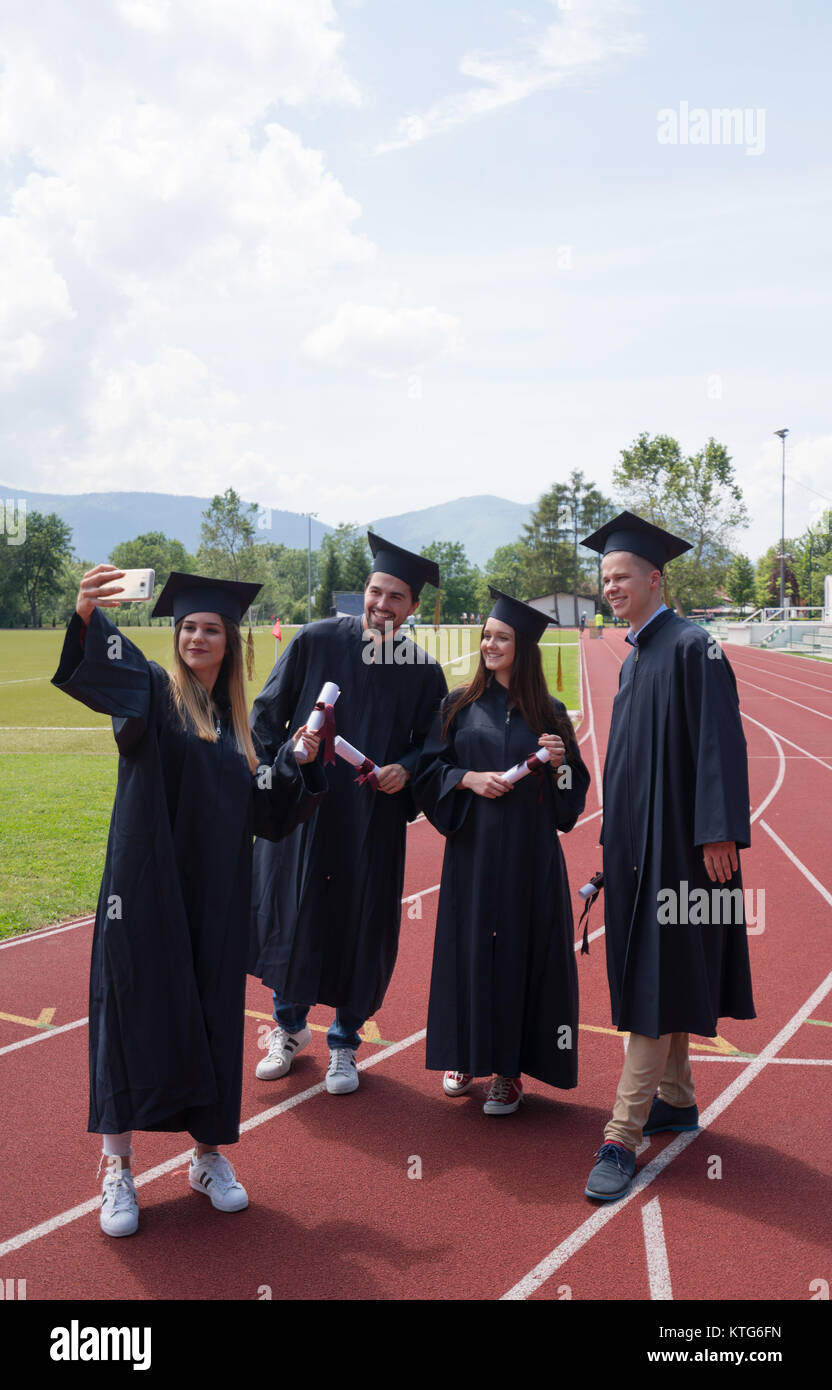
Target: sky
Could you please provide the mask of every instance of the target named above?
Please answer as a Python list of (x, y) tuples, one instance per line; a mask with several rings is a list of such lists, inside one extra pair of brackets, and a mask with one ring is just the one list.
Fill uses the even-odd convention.
[(832, 12), (824, 0), (533, 0), (521, 5), (471, 0), (4, 0), (0, 45), (0, 481), (50, 492), (141, 490), (210, 495), (230, 487), (262, 506), (312, 512), (330, 524), (399, 513), (482, 492), (529, 503), (575, 468), (608, 493), (619, 454), (642, 432), (671, 434), (691, 453), (713, 436), (729, 450), (752, 520), (735, 545), (755, 558), (780, 535), (781, 443), (773, 431), (786, 426), (786, 535), (797, 535), (832, 502), (832, 428), (829, 417), (830, 118), (825, 97)]

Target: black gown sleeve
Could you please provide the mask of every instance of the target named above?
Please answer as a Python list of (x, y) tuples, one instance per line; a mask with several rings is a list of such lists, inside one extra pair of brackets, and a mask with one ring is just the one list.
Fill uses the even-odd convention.
[(413, 719), (413, 727), (411, 737), (411, 745), (406, 754), (397, 760), (413, 777), (421, 758), (424, 746), (431, 732), (434, 718), (442, 700), (447, 694), (447, 683), (441, 667), (438, 663), (427, 666), (427, 675)]
[(305, 673), (306, 646), (303, 629), (296, 636), (274, 666), (262, 690), (254, 702), (251, 717), (251, 728), (256, 744), (268, 760), (274, 759), (287, 739), (303, 686)]
[(694, 839), (695, 846), (734, 841), (739, 849), (750, 845), (750, 817), (747, 748), (741, 720), (735, 677), (727, 657), (717, 645), (690, 641), (680, 647), (686, 725), (695, 772)]
[(446, 696), (434, 718), (430, 733), (424, 745), (412, 784), (415, 805), (443, 835), (450, 836), (459, 831), (465, 821), (474, 793), (458, 786), (468, 769), (458, 765), (455, 749), (455, 720), (443, 738), (441, 730), (450, 697)]
[(318, 760), (299, 765), (294, 756), (293, 744), (290, 739), (282, 745), (271, 764), (264, 763), (252, 774), (253, 808), (253, 834), (275, 842), (288, 835), (300, 824), (309, 819), (327, 789), (326, 778)]
[(50, 683), (96, 712), (110, 715), (113, 720), (113, 730), (120, 752), (127, 753), (134, 747), (148, 727), (152, 701), (152, 681), (149, 663), (138, 647), (96, 607), (86, 627), (76, 613), (68, 624), (58, 668)]
[[(560, 786), (561, 781), (566, 782), (567, 778), (559, 774), (556, 768), (552, 769), (555, 792), (557, 829), (567, 834), (574, 826), (585, 808), (587, 792), (591, 781), (589, 772), (581, 758), (573, 730), (571, 741), (567, 743), (565, 763), (569, 770), (569, 786)], [(552, 700), (559, 716), (571, 723), (565, 707), (560, 701)]]

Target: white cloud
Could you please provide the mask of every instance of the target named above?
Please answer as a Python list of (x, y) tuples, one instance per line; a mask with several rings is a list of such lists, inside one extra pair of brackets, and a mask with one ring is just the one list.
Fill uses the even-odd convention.
[(631, 12), (620, 0), (583, 0), (574, 6), (555, 0), (548, 0), (559, 15), (543, 32), (522, 39), (511, 53), (468, 53), (460, 60), (459, 71), (480, 85), (439, 99), (422, 113), (410, 113), (399, 120), (393, 138), (377, 146), (376, 154), (403, 148), (493, 111), (517, 103), (542, 90), (588, 76), (618, 57), (635, 55), (643, 50), (643, 37), (615, 23), (618, 18)]
[(66, 282), (57, 271), (43, 242), (31, 235), (25, 223), (3, 216), (0, 220), (0, 381), (11, 385), (20, 373), (34, 370), (44, 357), (46, 334), (55, 324), (72, 319), (73, 311)]
[(432, 306), (387, 308), (347, 302), (340, 305), (333, 319), (308, 334), (303, 343), (303, 352), (310, 360), (340, 367), (361, 367), (387, 375), (419, 368), (440, 357), (458, 353), (463, 345), (459, 319)]

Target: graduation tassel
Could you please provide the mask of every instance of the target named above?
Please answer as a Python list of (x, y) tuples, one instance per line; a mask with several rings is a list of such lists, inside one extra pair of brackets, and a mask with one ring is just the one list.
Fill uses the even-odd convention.
[(250, 683), (253, 680), (255, 672), (254, 659), (254, 644), (252, 630), (249, 622), (247, 639), (246, 640), (246, 666), (247, 678)]
[(581, 922), (585, 922), (581, 948), (581, 954), (589, 954), (588, 931), (588, 918), (589, 910), (598, 897), (604, 884), (603, 872), (597, 872), (579, 892), (580, 896), (586, 900), (578, 925), (580, 929)]
[(437, 592), (434, 617), (434, 626), (437, 631), (440, 625), (441, 592), (442, 591), (438, 587)]
[(558, 691), (563, 691), (563, 685), (561, 651), (560, 646), (558, 646), (557, 659), (557, 674), (556, 687)]

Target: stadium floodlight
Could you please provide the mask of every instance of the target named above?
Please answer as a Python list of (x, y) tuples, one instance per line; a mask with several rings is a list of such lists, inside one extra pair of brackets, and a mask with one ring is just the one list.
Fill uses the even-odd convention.
[(781, 536), (780, 559), (780, 607), (785, 617), (785, 550), (784, 527), (785, 493), (785, 439), (789, 431), (788, 427), (773, 432), (780, 437), (782, 442), (781, 506)]

